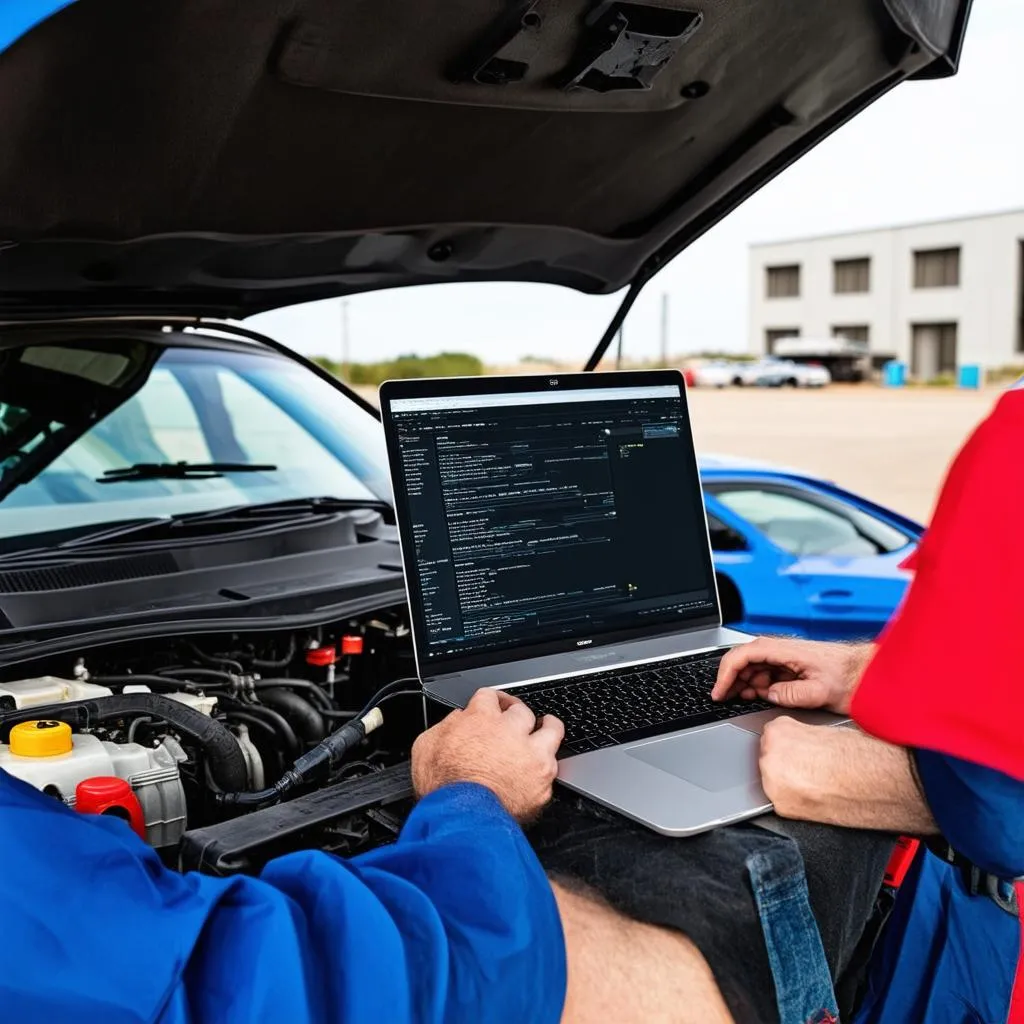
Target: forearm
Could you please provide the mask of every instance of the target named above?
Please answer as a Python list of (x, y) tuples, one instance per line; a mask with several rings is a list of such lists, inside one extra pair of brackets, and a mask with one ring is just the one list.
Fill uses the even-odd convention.
[(876, 739), (854, 729), (836, 728), (823, 733), (814, 769), (789, 785), (784, 779), (773, 799), (777, 813), (783, 816), (854, 828), (872, 829), (914, 835), (936, 834), (938, 829), (916, 778), (908, 751)]

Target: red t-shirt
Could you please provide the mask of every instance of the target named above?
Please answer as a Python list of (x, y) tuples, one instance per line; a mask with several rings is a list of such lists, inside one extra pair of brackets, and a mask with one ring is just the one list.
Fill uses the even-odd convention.
[(994, 768), (1024, 781), (1024, 388), (1008, 391), (963, 447), (948, 473), (930, 527), (911, 562), (916, 576), (903, 602), (884, 634), (852, 700), (852, 717), (867, 731), (894, 744), (930, 749)]

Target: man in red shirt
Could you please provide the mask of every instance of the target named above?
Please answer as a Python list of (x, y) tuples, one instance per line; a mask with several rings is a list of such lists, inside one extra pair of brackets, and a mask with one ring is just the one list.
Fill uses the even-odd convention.
[[(863, 731), (813, 728), (782, 717), (765, 729), (760, 760), (765, 790), (781, 816), (927, 837), (901, 889), (882, 944), (874, 959), (869, 991), (856, 1019), (861, 1024), (957, 1024), (1004, 1021), (1009, 1015), (1020, 944), (1017, 876), (1024, 875), (1024, 708), (1019, 684), (1024, 548), (1020, 537), (1024, 496), (1024, 391), (1019, 385), (1006, 394), (961, 450), (947, 477), (930, 528), (911, 564), (916, 576), (903, 605), (875, 647), (761, 639), (732, 651), (723, 661), (714, 696), (760, 697), (789, 708), (826, 708), (852, 716)], [(1014, 1011), (1024, 1018), (1019, 992)]]

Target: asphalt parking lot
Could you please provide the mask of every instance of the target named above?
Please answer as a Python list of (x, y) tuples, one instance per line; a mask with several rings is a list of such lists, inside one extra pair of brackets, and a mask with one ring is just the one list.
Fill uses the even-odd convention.
[(999, 396), (999, 389), (972, 392), (943, 388), (910, 388), (890, 391), (876, 386), (833, 386), (819, 391), (760, 389), (691, 390), (691, 411), (698, 451), (750, 457), (811, 472), (922, 521), (926, 522), (949, 462), (974, 425), (985, 415)]

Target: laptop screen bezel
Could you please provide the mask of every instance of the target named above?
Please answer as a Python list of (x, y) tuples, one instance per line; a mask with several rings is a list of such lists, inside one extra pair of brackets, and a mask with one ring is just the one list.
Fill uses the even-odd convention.
[[(539, 391), (573, 391), (672, 385), (678, 388), (684, 416), (689, 420), (685, 380), (678, 370), (632, 370), (596, 373), (389, 380), (380, 385), (379, 399), (388, 455), (406, 586), (410, 605), (410, 621), (415, 656), (421, 679), (482, 668), (496, 664), (580, 651), (577, 637), (562, 638), (487, 651), (427, 657), (426, 632), (422, 617), (423, 602), (411, 533), (411, 515), (400, 467), (400, 451), (391, 402), (411, 398), (453, 398)], [(588, 649), (722, 625), (721, 611), (697, 459), (693, 450), (692, 478), (696, 483), (704, 524), (702, 555), (713, 607), (705, 616), (697, 616), (673, 623), (647, 624), (608, 631), (600, 635), (586, 638)]]

